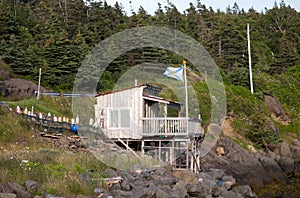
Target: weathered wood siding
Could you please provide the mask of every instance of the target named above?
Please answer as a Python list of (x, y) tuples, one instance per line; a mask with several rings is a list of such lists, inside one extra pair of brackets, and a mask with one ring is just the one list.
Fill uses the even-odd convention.
[[(100, 127), (108, 137), (113, 138), (142, 139), (143, 127), (142, 119), (143, 115), (143, 90), (144, 86), (136, 87), (120, 91), (118, 91), (102, 95), (96, 97), (97, 102), (95, 106), (95, 119), (98, 127)], [(119, 128), (110, 128), (108, 125), (109, 119), (109, 110), (117, 108), (122, 109), (130, 108), (130, 128), (123, 129)]]

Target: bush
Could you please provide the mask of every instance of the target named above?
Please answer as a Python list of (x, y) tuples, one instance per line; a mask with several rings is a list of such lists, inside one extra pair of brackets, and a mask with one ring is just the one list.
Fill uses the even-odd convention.
[(7, 65), (4, 61), (0, 60), (0, 81), (2, 81), (8, 79), (11, 75), (11, 71), (12, 71), (9, 65)]

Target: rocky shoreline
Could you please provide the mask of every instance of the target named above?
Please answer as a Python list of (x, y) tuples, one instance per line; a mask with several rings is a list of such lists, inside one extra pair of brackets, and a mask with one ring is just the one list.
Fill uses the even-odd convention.
[[(228, 138), (221, 137), (215, 146), (201, 161), (201, 166), (202, 172), (197, 174), (184, 170), (175, 170), (170, 166), (142, 169), (138, 166), (132, 167), (132, 171), (126, 171), (111, 169), (106, 169), (104, 173), (110, 177), (103, 180), (102, 185), (95, 189), (95, 193), (94, 197), (154, 197), (165, 198), (172, 197), (176, 198), (189, 197), (258, 197), (256, 192), (273, 182), (281, 183), (283, 185), (290, 185), (291, 178), (299, 178), (300, 172), (300, 152), (299, 141), (295, 140), (291, 146), (283, 141), (276, 145), (272, 145), (264, 151), (247, 151), (243, 149)], [(22, 186), (18, 184), (5, 182), (0, 184), (0, 198), (10, 198), (17, 197), (26, 198), (32, 197), (39, 189), (40, 185), (33, 181), (26, 181)], [(68, 145), (75, 152), (82, 151), (83, 147), (77, 138), (64, 138), (74, 143)], [(300, 196), (300, 189), (286, 193), (282, 194), (276, 194), (281, 197), (291, 197)], [(83, 182), (92, 182), (87, 173), (81, 176)], [(60, 197), (44, 193), (36, 198), (41, 197)], [(221, 147), (223, 151), (222, 154), (216, 152)], [(65, 196), (68, 197), (86, 197), (84, 196)], [(51, 143), (58, 145), (56, 140)], [(50, 137), (43, 137), (48, 139)]]

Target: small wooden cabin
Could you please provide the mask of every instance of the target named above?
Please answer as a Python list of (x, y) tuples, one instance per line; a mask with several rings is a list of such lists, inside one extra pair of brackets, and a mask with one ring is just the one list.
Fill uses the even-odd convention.
[[(116, 141), (123, 141), (127, 143), (127, 145), (135, 145), (133, 149), (140, 150), (144, 153), (148, 153), (162, 161), (174, 164), (176, 160), (174, 156), (179, 156), (175, 153), (185, 152), (185, 150), (190, 149), (195, 137), (199, 137), (201, 134), (200, 120), (194, 120), (184, 117), (168, 117), (168, 111), (172, 108), (180, 116), (181, 108), (181, 103), (168, 100), (158, 96), (162, 89), (158, 87), (146, 84), (140, 85), (110, 92), (99, 94), (96, 96), (95, 113), (95, 120), (96, 126), (100, 128), (106, 136)], [(185, 163), (188, 161), (186, 157)]]

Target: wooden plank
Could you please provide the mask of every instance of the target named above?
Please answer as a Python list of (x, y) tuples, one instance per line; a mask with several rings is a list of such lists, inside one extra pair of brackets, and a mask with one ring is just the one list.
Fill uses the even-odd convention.
[(118, 137), (118, 141), (119, 141), (129, 150), (137, 157), (140, 159), (142, 158), (137, 154), (126, 144), (119, 138)]

